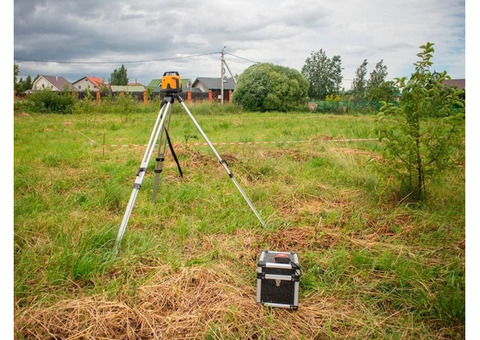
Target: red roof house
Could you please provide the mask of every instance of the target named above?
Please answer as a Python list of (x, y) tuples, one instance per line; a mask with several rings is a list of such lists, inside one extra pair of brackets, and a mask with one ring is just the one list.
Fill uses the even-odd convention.
[(103, 88), (107, 86), (102, 78), (90, 76), (86, 76), (76, 81), (72, 84), (78, 92), (79, 91), (84, 91), (87, 89), (89, 89), (94, 92), (99, 91)]

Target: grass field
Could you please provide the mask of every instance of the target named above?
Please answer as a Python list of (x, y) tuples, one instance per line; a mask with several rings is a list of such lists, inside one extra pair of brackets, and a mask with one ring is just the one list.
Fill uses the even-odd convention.
[[(180, 179), (173, 159), (168, 154), (156, 202), (152, 202), (153, 161), (142, 185), (118, 257), (111, 256), (115, 239), (143, 153), (144, 147), (105, 147), (101, 144), (147, 144), (157, 113), (65, 115), (16, 113), (14, 119), (14, 243), (15, 334), (17, 338), (60, 339), (100, 338), (241, 339), (323, 339), (327, 338), (452, 339), (465, 337), (465, 168), (460, 164), (427, 183), (430, 198), (417, 206), (393, 200), (390, 187), (378, 173), (382, 165), (381, 148), (377, 141), (339, 142), (331, 139), (374, 137), (372, 115), (349, 116), (297, 113), (245, 113), (228, 105), (223, 111), (216, 106), (192, 105), (191, 110), (212, 142), (303, 141), (299, 143), (218, 145), (218, 150), (268, 225), (263, 229), (207, 146), (192, 145), (204, 141), (184, 112), (176, 104), (170, 132), (185, 175)], [(298, 312), (263, 308), (255, 303), (257, 258), (263, 249), (298, 252), (303, 271)]]

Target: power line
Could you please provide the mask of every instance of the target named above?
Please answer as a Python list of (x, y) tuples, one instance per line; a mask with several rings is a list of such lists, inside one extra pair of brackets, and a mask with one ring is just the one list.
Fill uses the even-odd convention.
[(236, 55), (235, 55), (231, 53), (226, 52), (225, 54), (230, 55), (237, 58), (242, 59), (249, 62), (256, 64), (260, 63), (258, 61), (254, 61), (250, 59), (246, 58)]
[(177, 57), (162, 58), (144, 60), (124, 61), (73, 61), (51, 60), (34, 59), (24, 58), (20, 58), (14, 57), (14, 60), (18, 61), (29, 62), (47, 63), (70, 64), (93, 65), (119, 64), (138, 64), (151, 62), (155, 62), (176, 60), (192, 58), (209, 55), (222, 53), (220, 52), (210, 52), (206, 53), (200, 54), (181, 56)]

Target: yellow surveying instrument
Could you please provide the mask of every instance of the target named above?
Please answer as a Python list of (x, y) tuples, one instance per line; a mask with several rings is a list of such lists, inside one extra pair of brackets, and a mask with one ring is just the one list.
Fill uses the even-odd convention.
[(179, 102), (212, 151), (215, 156), (230, 178), (252, 211), (258, 219), (263, 227), (265, 224), (261, 217), (231, 172), (225, 160), (223, 160), (186, 105), (179, 93), (182, 92), (181, 78), (178, 72), (165, 72), (162, 79), (161, 87), (161, 91), (165, 94), (160, 106), (160, 110), (157, 117), (140, 166), (137, 172), (131, 195), (122, 221), (118, 233), (114, 250), (115, 254), (117, 254), (132, 210), (151, 158), (158, 140), (158, 148), (154, 173), (155, 173), (155, 178), (153, 190), (153, 200), (156, 196), (160, 173), (162, 172), (167, 143), (178, 166), (181, 177), (182, 173), (170, 139), (168, 131), (172, 115), (171, 105), (176, 101)]
[(178, 93), (182, 92), (182, 82), (179, 73), (174, 71), (175, 72), (165, 72), (163, 75), (161, 85), (161, 91), (167, 93)]

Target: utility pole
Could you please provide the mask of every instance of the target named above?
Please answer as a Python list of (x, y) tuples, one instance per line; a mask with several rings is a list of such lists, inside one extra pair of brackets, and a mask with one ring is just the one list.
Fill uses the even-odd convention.
[(221, 95), (221, 103), (223, 106), (224, 100), (224, 78), (225, 74), (224, 63), (225, 63), (224, 56), (224, 51), (226, 47), (227, 46), (224, 46), (221, 52)]
[(229, 72), (232, 79), (234, 80), (235, 84), (237, 83), (237, 79), (233, 74), (224, 58), (226, 46), (224, 46), (221, 52), (221, 99), (221, 104), (223, 104), (224, 100), (224, 92), (225, 72), (225, 66)]

